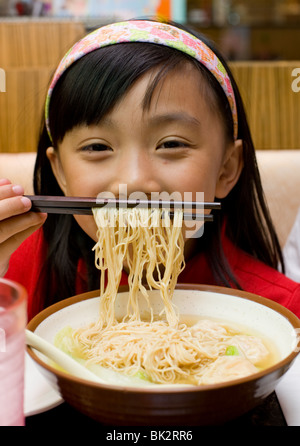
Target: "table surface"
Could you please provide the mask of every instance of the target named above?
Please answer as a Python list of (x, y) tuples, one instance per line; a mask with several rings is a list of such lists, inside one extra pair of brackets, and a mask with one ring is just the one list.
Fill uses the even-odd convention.
[[(26, 418), (26, 427), (33, 428), (39, 428), (53, 425), (56, 427), (76, 426), (76, 422), (80, 425), (80, 429), (88, 427), (101, 426), (100, 424), (79, 412), (66, 403), (62, 403), (62, 404), (48, 411), (35, 415)], [(222, 426), (234, 427), (269, 426), (287, 426), (284, 416), (281, 409), (275, 392), (273, 392), (262, 404), (248, 413), (236, 419), (226, 423)]]

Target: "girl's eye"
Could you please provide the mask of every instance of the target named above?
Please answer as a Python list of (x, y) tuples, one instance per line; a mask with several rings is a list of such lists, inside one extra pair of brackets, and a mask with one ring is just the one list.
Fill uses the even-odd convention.
[(87, 146), (84, 146), (81, 150), (85, 152), (96, 152), (109, 151), (113, 150), (110, 147), (104, 144), (99, 143), (95, 143)]
[(167, 149), (174, 149), (187, 147), (187, 144), (181, 141), (175, 140), (169, 140), (171, 141), (166, 141), (160, 144), (158, 148)]

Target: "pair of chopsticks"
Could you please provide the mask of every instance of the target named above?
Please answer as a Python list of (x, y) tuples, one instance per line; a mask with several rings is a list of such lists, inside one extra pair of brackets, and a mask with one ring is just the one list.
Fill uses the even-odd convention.
[(213, 221), (213, 215), (209, 214), (200, 214), (195, 211), (199, 210), (210, 209), (221, 209), (221, 204), (217, 202), (197, 202), (177, 201), (155, 200), (142, 200), (102, 198), (76, 197), (56, 196), (48, 196), (26, 195), (26, 197), (30, 199), (32, 203), (31, 211), (36, 212), (40, 212), (60, 214), (92, 215), (92, 209), (107, 206), (118, 208), (132, 208), (137, 206), (154, 209), (157, 208), (166, 209), (170, 216), (175, 215), (171, 212), (177, 208), (182, 209), (185, 211), (189, 209), (194, 212), (188, 213), (184, 212), (184, 219), (190, 219), (206, 221)]

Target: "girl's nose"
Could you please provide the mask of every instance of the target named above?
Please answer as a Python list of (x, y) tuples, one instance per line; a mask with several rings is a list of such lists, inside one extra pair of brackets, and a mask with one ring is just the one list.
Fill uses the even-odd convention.
[(136, 195), (133, 198), (143, 197), (144, 194), (150, 197), (151, 192), (161, 192), (161, 184), (157, 176), (157, 170), (152, 160), (147, 154), (141, 153), (138, 154), (134, 153), (133, 156), (125, 156), (120, 161), (114, 174), (114, 178), (111, 184), (110, 191), (116, 196), (123, 195), (127, 193), (127, 198), (132, 194)]

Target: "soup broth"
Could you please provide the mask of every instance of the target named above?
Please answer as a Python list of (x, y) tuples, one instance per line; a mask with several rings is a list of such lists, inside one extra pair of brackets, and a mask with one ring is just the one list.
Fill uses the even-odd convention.
[[(95, 331), (94, 342), (87, 347), (84, 340), (76, 338), (76, 330), (71, 330), (67, 333), (69, 338), (67, 343), (71, 354), (85, 363), (88, 367), (97, 365), (133, 378), (140, 378), (146, 382), (158, 384), (180, 384), (201, 385), (214, 384), (244, 377), (258, 372), (277, 363), (279, 355), (271, 341), (249, 329), (245, 327), (211, 318), (200, 318), (194, 315), (185, 315), (179, 319), (178, 327), (169, 327), (166, 321), (156, 317), (152, 321), (147, 317), (141, 321), (119, 321), (107, 330), (103, 327), (99, 336)], [(60, 344), (63, 338), (59, 335)]]

